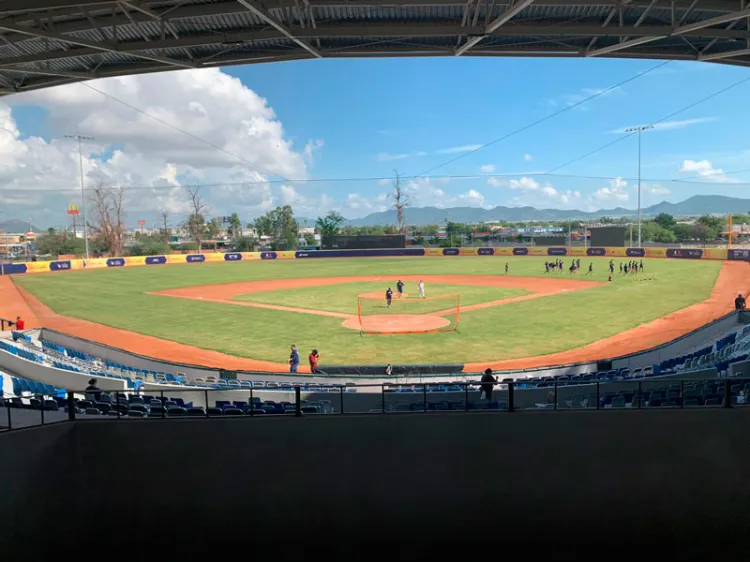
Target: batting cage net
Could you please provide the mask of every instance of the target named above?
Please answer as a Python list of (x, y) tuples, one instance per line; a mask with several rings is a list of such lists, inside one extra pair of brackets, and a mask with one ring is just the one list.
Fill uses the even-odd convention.
[(370, 295), (359, 295), (357, 308), (361, 334), (404, 334), (450, 332), (456, 330), (459, 322), (460, 312), (460, 300), (458, 294), (453, 294), (428, 298), (411, 297), (403, 296), (399, 298), (395, 292), (389, 304), (384, 294), (381, 298)]

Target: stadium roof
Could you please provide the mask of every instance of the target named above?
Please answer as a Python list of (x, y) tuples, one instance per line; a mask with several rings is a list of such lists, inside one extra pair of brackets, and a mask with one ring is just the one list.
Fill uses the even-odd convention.
[(0, 95), (102, 77), (180, 69), (329, 57), (333, 58), (427, 56), (508, 56), (603, 57), (696, 60), (750, 66), (750, 4), (745, 0), (523, 0), (507, 1), (465, 0), (195, 0), (0, 0)]

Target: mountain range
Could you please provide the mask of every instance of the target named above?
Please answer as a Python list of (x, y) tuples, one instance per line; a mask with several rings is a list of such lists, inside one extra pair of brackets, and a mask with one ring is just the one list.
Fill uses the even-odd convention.
[[(446, 221), (475, 224), (482, 222), (500, 221), (507, 222), (536, 221), (559, 221), (579, 219), (597, 219), (605, 217), (621, 217), (636, 216), (637, 210), (618, 207), (590, 212), (578, 210), (540, 209), (528, 206), (522, 207), (512, 207), (498, 206), (491, 209), (472, 207), (458, 207), (446, 208), (422, 207), (406, 208), (405, 213), (405, 222), (410, 225), (442, 224)], [(660, 213), (667, 213), (674, 216), (683, 217), (697, 216), (707, 214), (750, 213), (750, 200), (716, 195), (697, 195), (678, 203), (663, 202), (641, 209), (642, 216), (654, 216)], [(370, 226), (394, 224), (397, 222), (395, 209), (371, 214), (347, 222), (353, 226)]]
[[(7, 233), (24, 233), (29, 231), (29, 222), (20, 220), (8, 220), (0, 222), (0, 231)], [(41, 231), (37, 228), (33, 226), (33, 231), (37, 233)]]

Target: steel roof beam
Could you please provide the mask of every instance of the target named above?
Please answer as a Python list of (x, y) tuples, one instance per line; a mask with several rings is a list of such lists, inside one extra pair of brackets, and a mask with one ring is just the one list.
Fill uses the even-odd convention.
[(455, 56), (461, 56), (486, 38), (487, 34), (491, 34), (513, 18), (529, 6), (536, 0), (519, 0), (513, 5), (508, 7), (504, 13), (489, 24), (486, 28), (485, 35), (473, 37), (455, 51)]
[[(315, 28), (296, 29), (295, 36), (299, 39), (316, 39), (371, 36), (378, 37), (430, 37), (437, 36), (456, 37), (460, 35), (476, 35), (482, 32), (481, 27), (462, 27), (456, 24), (420, 24), (416, 23), (402, 26), (391, 24), (364, 24), (339, 26), (331, 25), (319, 25)], [(113, 52), (137, 56), (139, 50), (157, 50), (218, 45), (223, 48), (228, 44), (246, 42), (287, 39), (287, 35), (275, 29), (264, 29), (221, 34), (201, 35), (184, 35), (178, 39), (121, 42)], [(636, 33), (646, 38), (666, 36), (666, 28), (650, 26), (636, 28), (632, 26), (603, 28), (596, 26), (574, 24), (565, 26), (556, 25), (516, 24), (512, 26), (498, 28), (490, 35), (499, 36), (529, 35), (538, 37), (578, 36), (583, 38), (632, 35)], [(49, 60), (70, 59), (95, 55), (102, 51), (101, 46), (107, 43), (96, 43), (97, 47), (86, 47), (64, 51), (49, 51), (12, 57), (0, 58), (0, 68), (20, 64)], [(717, 29), (712, 31), (721, 39), (746, 39), (749, 35), (746, 31)], [(643, 39), (638, 39), (634, 42), (640, 43)]]
[(750, 48), (746, 48), (744, 49), (734, 50), (715, 53), (710, 54), (700, 55), (698, 58), (699, 61), (711, 61), (720, 60), (728, 58), (732, 58), (740, 56), (750, 55)]
[(294, 33), (285, 26), (277, 21), (266, 11), (248, 0), (238, 0), (236, 1), (252, 13), (273, 27), (312, 55), (317, 58), (322, 58), (320, 51), (310, 45), (306, 42), (296, 37)]
[[(40, 37), (89, 48), (104, 52), (117, 53), (123, 53), (119, 49), (108, 47), (103, 44), (91, 42), (36, 29), (28, 29), (14, 25), (0, 22), (0, 30), (10, 31), (27, 35), (31, 37)], [(170, 65), (174, 67), (191, 68), (196, 68), (198, 65), (194, 63), (182, 61), (176, 59), (143, 53), (134, 52), (129, 54), (135, 57)]]
[(750, 17), (750, 7), (745, 9), (733, 12), (705, 20), (681, 26), (662, 36), (648, 37), (642, 37), (599, 48), (592, 51), (588, 51), (586, 55), (590, 57), (608, 54), (638, 46), (672, 36), (678, 36), (705, 29), (712, 26), (734, 21), (746, 17)]

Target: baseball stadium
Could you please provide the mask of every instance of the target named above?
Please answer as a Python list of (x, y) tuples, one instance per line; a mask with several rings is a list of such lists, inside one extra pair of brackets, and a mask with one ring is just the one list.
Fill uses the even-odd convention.
[[(379, 544), (392, 558), (446, 551), (445, 545), (476, 544), (478, 552), (513, 554), (571, 545), (572, 558), (633, 539), (633, 544), (668, 558), (746, 553), (750, 402), (750, 318), (744, 304), (750, 289), (750, 249), (735, 242), (731, 212), (724, 242), (713, 244), (642, 243), (640, 126), (638, 134), (638, 210), (620, 244), (596, 244), (584, 222), (581, 242), (570, 232), (551, 246), (526, 239), (482, 245), (407, 243), (399, 190), (393, 207), (398, 213), (398, 236), (355, 236), (340, 248), (238, 249), (198, 243), (192, 250), (135, 255), (120, 251), (88, 251), (94, 230), (84, 218), (97, 167), (84, 170), (80, 134), (70, 135), (78, 144), (85, 251), (0, 262), (0, 480), (10, 485), (0, 508), (0, 547), (15, 561), (72, 552), (110, 555), (118, 541), (129, 555), (142, 557), (163, 548), (165, 558), (227, 555), (364, 557), (362, 546)], [(687, 61), (745, 67), (750, 65), (750, 6), (743, 0), (478, 1), (220, 0), (3, 0), (0, 11), (0, 95), (36, 95), (50, 88), (113, 77), (322, 58), (451, 57), (575, 57)], [(30, 227), (23, 247), (37, 236)]]

